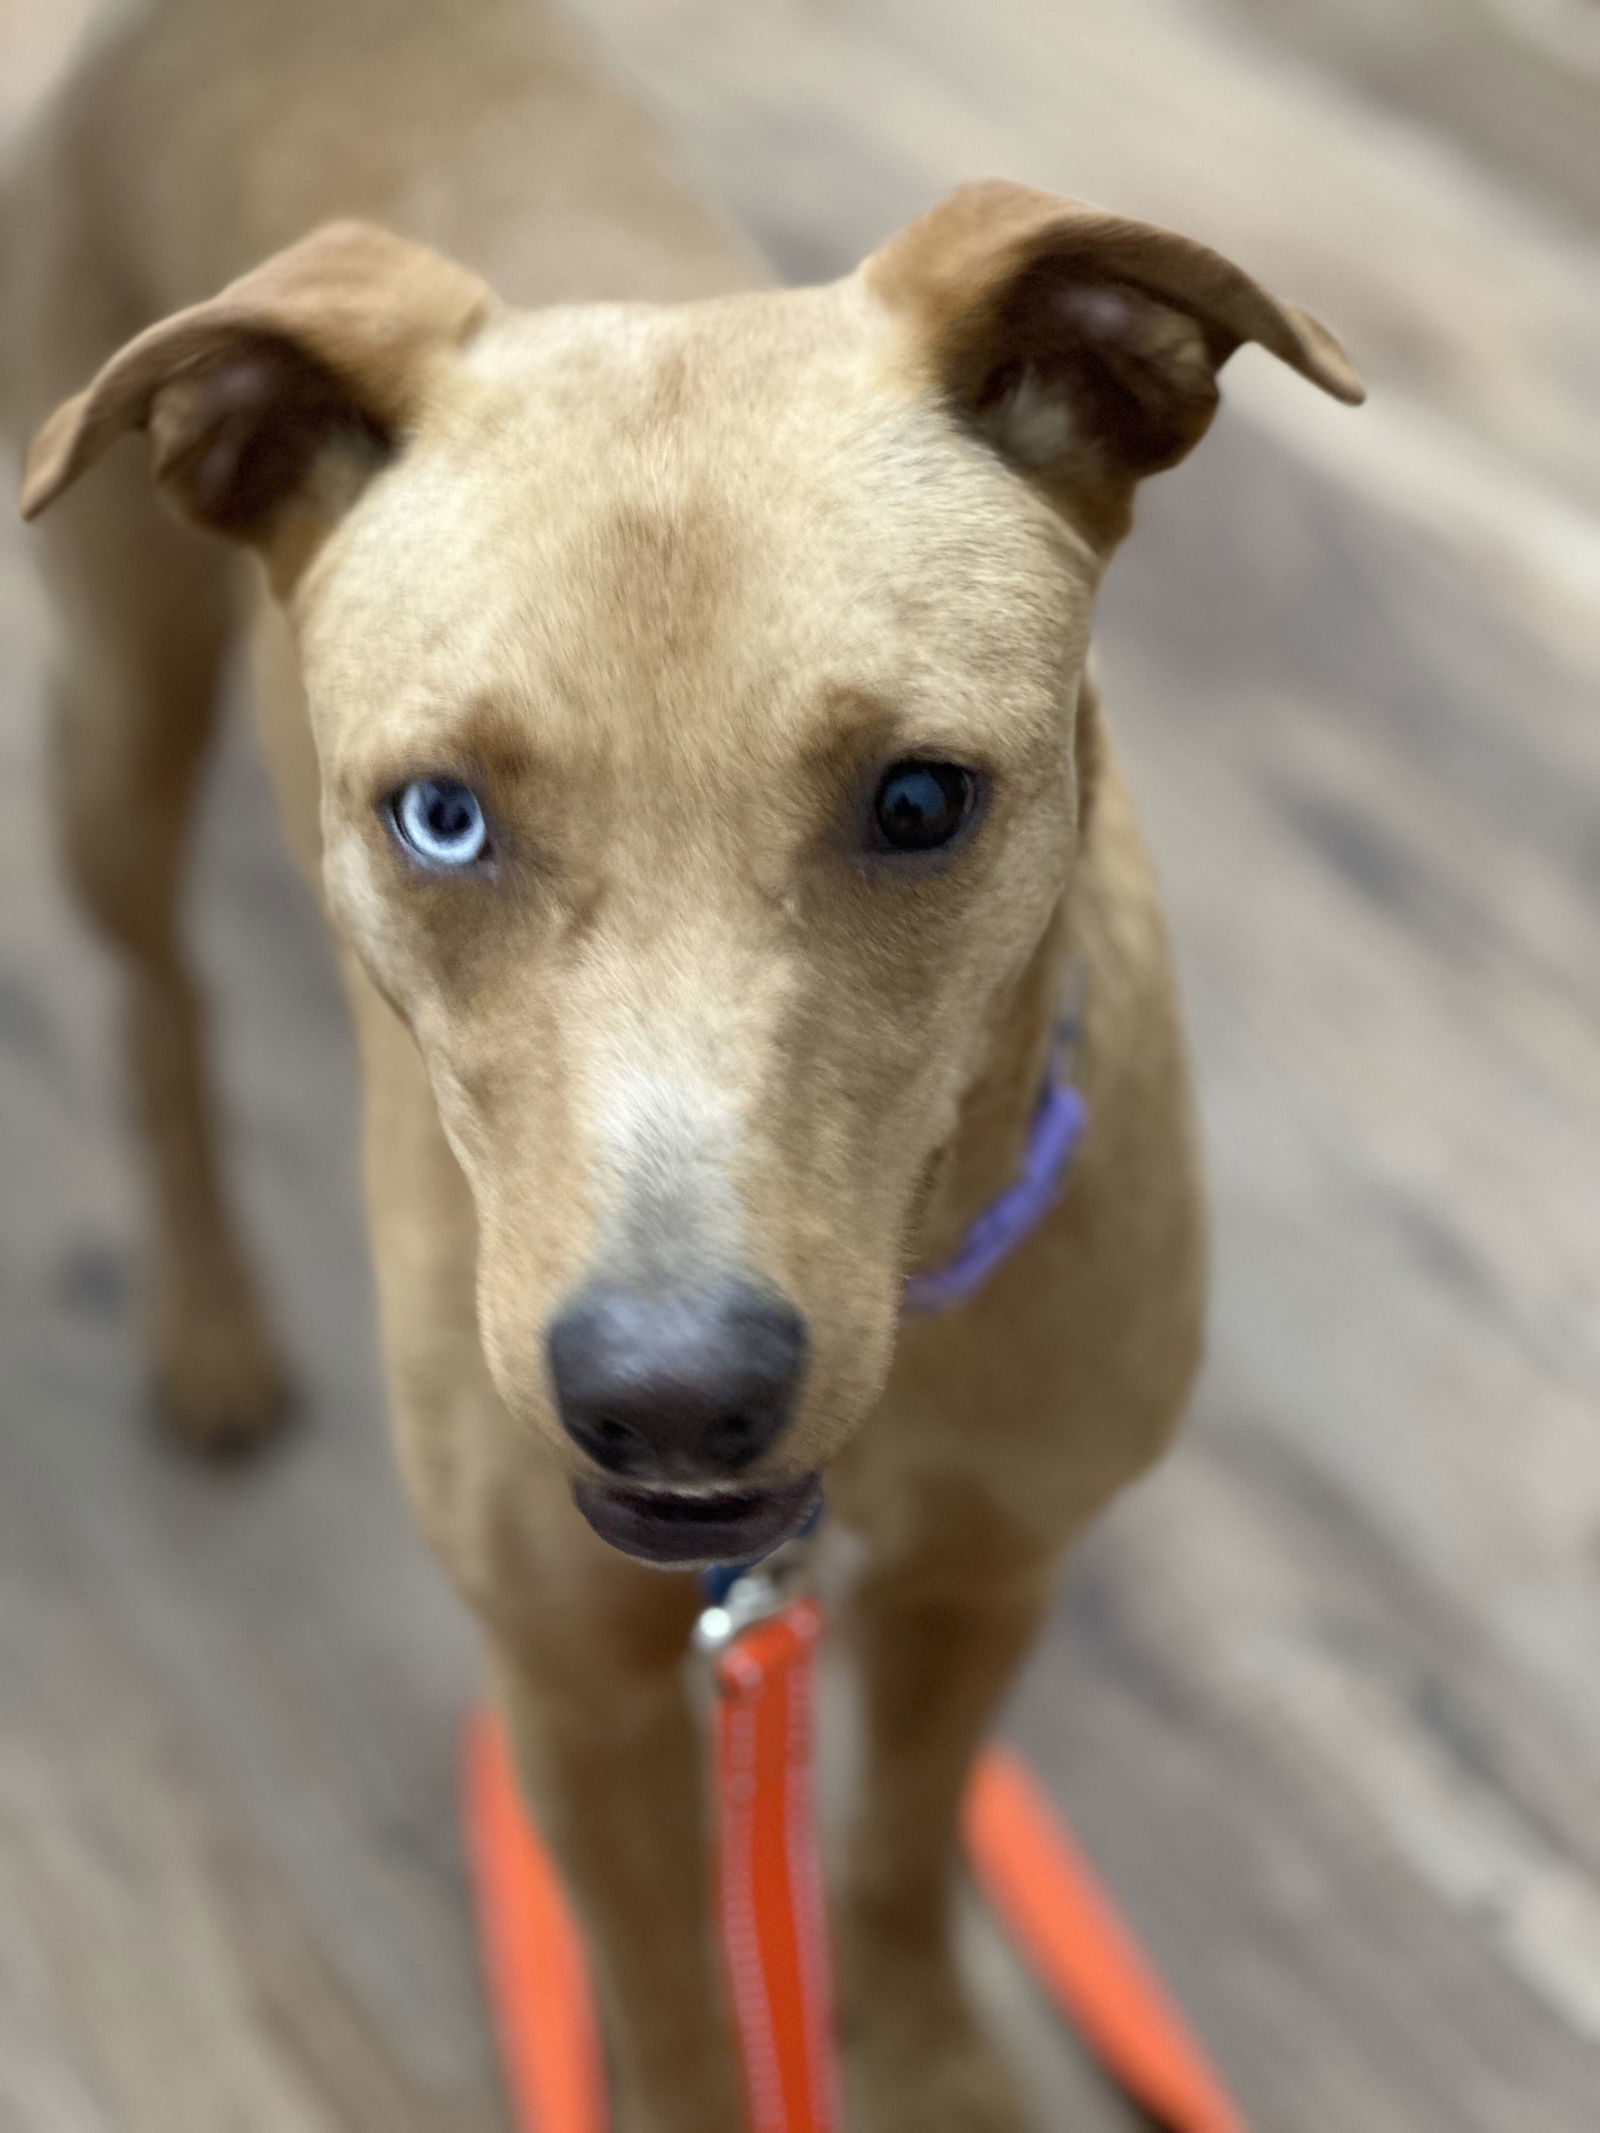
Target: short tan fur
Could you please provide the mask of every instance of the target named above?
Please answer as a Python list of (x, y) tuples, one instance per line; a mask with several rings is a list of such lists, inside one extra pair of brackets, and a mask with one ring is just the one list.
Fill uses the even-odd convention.
[[(679, 1666), (694, 1590), (605, 1546), (572, 1503), (590, 1467), (556, 1410), (545, 1347), (552, 1316), (589, 1282), (690, 1286), (747, 1276), (793, 1300), (809, 1337), (796, 1411), (741, 1487), (817, 1472), (868, 1560), (852, 1619), (867, 1708), (864, 1789), (837, 1904), (855, 2123), (866, 2133), (1019, 2133), (1020, 2104), (968, 2011), (947, 1944), (956, 1806), (970, 1756), (1041, 1616), (1064, 1545), (1171, 1438), (1198, 1360), (1206, 1276), (1202, 1196), (1178, 1007), (1153, 883), (1087, 669), (1092, 602), (1141, 478), (1180, 459), (1212, 419), (1220, 365), (1252, 339), (1343, 400), (1361, 391), (1330, 334), (1194, 241), (993, 180), (964, 188), (831, 287), (776, 291), (577, 42), (521, 1), (147, 2), (120, 11), (63, 89), (9, 180), (7, 425), (32, 442), (23, 492), (63, 623), (57, 686), (64, 851), (86, 908), (128, 961), (128, 1047), (151, 1176), (153, 1366), (176, 1428), (211, 1445), (271, 1428), (287, 1379), (219, 1177), (200, 1010), (177, 924), (185, 830), (228, 642), (249, 627), (285, 822), (338, 938), (364, 1063), (369, 1203), (397, 1446), (420, 1523), (481, 1620), (526, 1785), (581, 1904), (601, 1984), (626, 2133), (733, 2133), (740, 2116), (709, 1932), (699, 1750)], [(1077, 1068), (1092, 1123), (1060, 1208), (972, 1304), (924, 1323), (899, 1318), (904, 1274), (939, 1262), (1017, 1166), (1056, 1015), (1075, 966), (1088, 1004)], [(981, 820), (912, 865), (862, 842), (874, 782), (901, 759), (955, 761), (981, 781)], [(465, 879), (419, 869), (394, 835), (389, 797), (426, 777), (464, 779), (488, 809), (493, 859)]]

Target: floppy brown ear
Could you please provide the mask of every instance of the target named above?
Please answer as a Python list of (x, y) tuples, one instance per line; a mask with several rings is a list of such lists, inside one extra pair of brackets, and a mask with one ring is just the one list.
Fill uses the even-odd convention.
[(33, 443), (24, 475), (20, 508), (28, 519), (45, 509), (126, 430), (145, 427), (152, 437), (154, 476), (182, 513), (209, 530), (258, 544), (270, 539), (293, 500), (311, 501), (313, 472), (337, 451), (351, 469), (369, 468), (394, 448), (425, 385), (431, 359), (466, 339), (487, 313), (491, 293), (475, 275), (433, 252), (369, 225), (339, 222), (318, 230), (204, 302), (158, 323), (125, 346), (82, 392), (56, 410)]
[(1216, 372), (1242, 342), (1257, 341), (1331, 395), (1353, 404), (1365, 397), (1360, 381), (1333, 335), (1307, 313), (1273, 299), (1242, 271), (1198, 242), (1070, 200), (993, 180), (968, 184), (890, 240), (864, 264), (862, 277), (903, 329), (915, 371), (1014, 462), (1045, 477), (1117, 486), (1177, 462), (1202, 436), (1219, 402)]

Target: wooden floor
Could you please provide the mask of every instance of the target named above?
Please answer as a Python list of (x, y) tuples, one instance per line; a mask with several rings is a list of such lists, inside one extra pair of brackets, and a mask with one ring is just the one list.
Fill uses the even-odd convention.
[[(1187, 1441), (1084, 1548), (1011, 1719), (1237, 2089), (1255, 2133), (1590, 2133), (1600, 2122), (1600, 768), (1600, 33), (1585, 0), (1116, 0), (587, 0), (586, 7), (786, 273), (830, 274), (957, 177), (997, 169), (1201, 233), (1337, 322), (1377, 390), (1357, 417), (1241, 356), (1226, 417), (1193, 465), (1154, 489), (1105, 602), (1101, 662), (1167, 883), (1190, 999), (1215, 1171), (1221, 1271), (1210, 1368)], [(452, 1812), (454, 1728), (475, 1686), (472, 1640), (403, 1517), (382, 1441), (351, 1161), (352, 1075), (326, 959), (243, 752), (223, 766), (202, 864), (201, 931), (223, 1005), (239, 1165), (308, 1383), (307, 1428), (264, 1468), (198, 1472), (161, 1447), (141, 1419), (129, 1338), (130, 1188), (108, 1072), (108, 983), (53, 887), (41, 798), (41, 616), (17, 531), (0, 528), (0, 2133), (488, 2133), (504, 2126), (477, 1997)], [(976, 1925), (974, 1948), (1054, 2133), (1108, 2133), (1122, 2123)], [(3, 0), (0, 117), (21, 109), (74, 9)]]

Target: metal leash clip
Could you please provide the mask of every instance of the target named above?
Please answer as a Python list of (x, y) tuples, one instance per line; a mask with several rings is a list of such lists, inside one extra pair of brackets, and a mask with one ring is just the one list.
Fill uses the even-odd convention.
[(705, 1602), (691, 1637), (695, 1651), (714, 1660), (748, 1630), (777, 1617), (797, 1598), (805, 1582), (810, 1559), (813, 1522), (758, 1563), (717, 1568), (701, 1574)]

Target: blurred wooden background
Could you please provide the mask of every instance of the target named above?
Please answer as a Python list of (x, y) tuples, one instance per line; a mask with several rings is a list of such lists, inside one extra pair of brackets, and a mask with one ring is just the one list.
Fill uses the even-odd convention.
[[(1192, 465), (1153, 488), (1103, 608), (1102, 667), (1166, 879), (1192, 1010), (1216, 1178), (1221, 1266), (1211, 1364), (1187, 1441), (1082, 1551), (1012, 1719), (1264, 2133), (1588, 2133), (1600, 2120), (1600, 731), (1600, 6), (1572, 0), (582, 0), (587, 14), (786, 274), (831, 275), (957, 178), (993, 170), (1091, 197), (1201, 234), (1337, 324), (1375, 389), (1352, 416), (1245, 354), (1229, 372), (1230, 411)], [(0, 2133), (485, 2133), (502, 2126), (465, 1919), (452, 1799), (455, 1724), (475, 1685), (471, 1638), (402, 1514), (382, 1439), (353, 1179), (351, 1066), (317, 925), (280, 855), (248, 755), (224, 762), (202, 852), (198, 921), (222, 1007), (240, 1166), (306, 1376), (310, 1427), (256, 1471), (197, 1471), (143, 1428), (129, 1332), (130, 1181), (108, 1069), (108, 980), (53, 885), (36, 714), (45, 629), (19, 530), (0, 521)], [(1045, 2133), (1106, 2133), (1124, 2123), (975, 1924), (973, 1957), (1038, 2088)], [(16, 123), (74, 33), (79, 0), (0, 0), (0, 127)]]

